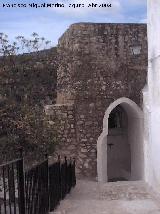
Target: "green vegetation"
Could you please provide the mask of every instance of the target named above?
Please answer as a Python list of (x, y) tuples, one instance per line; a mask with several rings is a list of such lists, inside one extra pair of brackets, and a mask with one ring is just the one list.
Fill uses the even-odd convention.
[(32, 156), (32, 159), (40, 159), (44, 152), (53, 153), (56, 141), (56, 133), (51, 130), (45, 118), (44, 105), (54, 103), (56, 95), (55, 89), (56, 85), (56, 64), (54, 60), (56, 56), (56, 48), (46, 49), (50, 43), (44, 37), (40, 37), (34, 32), (29, 40), (22, 36), (17, 36), (14, 42), (10, 42), (7, 35), (0, 33), (0, 162), (16, 158), (20, 147), (23, 147), (26, 156)]

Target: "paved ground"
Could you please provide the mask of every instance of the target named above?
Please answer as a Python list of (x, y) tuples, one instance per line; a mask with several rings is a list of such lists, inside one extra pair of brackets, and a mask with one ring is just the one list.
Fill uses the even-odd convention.
[(52, 214), (160, 214), (160, 203), (154, 197), (148, 189), (147, 185), (143, 181), (129, 182), (124, 181), (122, 182), (118, 182), (103, 184), (98, 183), (93, 181), (89, 181), (79, 180), (76, 186), (72, 191), (66, 198), (66, 199), (61, 202), (60, 205)]

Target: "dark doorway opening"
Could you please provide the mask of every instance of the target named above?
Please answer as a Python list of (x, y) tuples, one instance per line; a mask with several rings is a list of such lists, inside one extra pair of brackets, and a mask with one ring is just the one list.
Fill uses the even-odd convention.
[(119, 105), (112, 110), (112, 111), (109, 116), (108, 121), (108, 126), (107, 147), (107, 169), (108, 181), (110, 182), (121, 181), (125, 181), (130, 179), (131, 173), (131, 158), (130, 145), (128, 139), (128, 121), (127, 114), (123, 108)]

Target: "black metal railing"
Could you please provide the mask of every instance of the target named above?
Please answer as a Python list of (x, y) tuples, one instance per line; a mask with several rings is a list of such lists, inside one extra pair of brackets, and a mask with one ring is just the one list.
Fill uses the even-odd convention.
[(12, 214), (25, 213), (25, 206), (24, 183), (23, 163), (23, 159), (18, 159), (16, 160), (0, 166), (0, 214)]
[(59, 203), (61, 198), (61, 167), (60, 158), (57, 162), (49, 166), (49, 197), (50, 211), (54, 210)]
[(68, 159), (65, 157), (64, 161), (60, 161), (60, 157), (59, 155), (57, 162), (56, 162), (49, 166), (47, 157), (42, 163), (38, 164), (30, 169), (28, 171), (24, 172), (23, 158), (18, 159), (16, 160), (0, 166), (0, 214), (46, 214), (50, 211), (53, 211), (60, 202), (70, 191), (72, 187), (76, 186), (75, 165), (75, 160)]
[(75, 186), (76, 185), (75, 168), (75, 160), (67, 160), (66, 156), (64, 162), (61, 163), (60, 161), (60, 157), (59, 157), (57, 162), (50, 166), (49, 167), (49, 191), (50, 211), (53, 211), (59, 203), (61, 199), (64, 199), (67, 193), (68, 194), (70, 192), (71, 188)]
[(29, 170), (30, 171), (25, 172), (25, 206), (26, 214), (43, 214), (48, 213), (49, 209), (49, 198), (48, 183), (48, 160), (45, 160), (45, 161), (41, 163)]

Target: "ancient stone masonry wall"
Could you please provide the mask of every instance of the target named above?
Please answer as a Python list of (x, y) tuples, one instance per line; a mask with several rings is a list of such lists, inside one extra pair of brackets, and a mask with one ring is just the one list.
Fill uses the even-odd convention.
[[(57, 49), (59, 57), (57, 75), (57, 104), (62, 105), (73, 105), (74, 107), (75, 139), (77, 147), (76, 157), (77, 171), (80, 175), (91, 177), (89, 176), (95, 177), (97, 173), (96, 164), (96, 153), (97, 141), (102, 131), (104, 114), (107, 108), (112, 102), (121, 97), (126, 97), (141, 105), (142, 101), (141, 92), (146, 82), (147, 64), (147, 38), (146, 25), (142, 24), (102, 24), (81, 23), (71, 25), (69, 28), (60, 39)], [(140, 54), (134, 55), (132, 54), (131, 47), (138, 43), (141, 47), (141, 50)], [(69, 146), (72, 146), (72, 142), (70, 142)], [(66, 146), (63, 147), (68, 151)]]
[[(18, 148), (20, 143), (22, 141), (25, 154), (29, 156), (27, 163), (28, 164), (30, 158), (31, 162), (36, 160), (40, 161), (40, 153), (43, 157), (42, 151), (43, 145), (51, 144), (51, 134), (49, 135), (52, 131), (45, 127), (44, 114), (44, 105), (55, 103), (56, 97), (57, 55), (56, 47), (50, 49), (32, 53), (8, 57), (0, 57), (0, 163), (17, 158)], [(50, 154), (51, 152), (51, 146), (50, 148)]]
[[(86, 24), (81, 23), (79, 24), (75, 24), (70, 27), (59, 40), (58, 51), (60, 59), (60, 62), (57, 75), (57, 80), (58, 98), (63, 96), (63, 99), (66, 103), (71, 101), (78, 102), (84, 99), (98, 99), (100, 100), (108, 98), (112, 98), (117, 99), (118, 97), (125, 96), (130, 98), (139, 104), (140, 100), (140, 92), (146, 82), (147, 60), (147, 40), (146, 25), (140, 24)], [(142, 49), (140, 55), (133, 55), (131, 49), (131, 48), (136, 42), (141, 45)]]
[(55, 130), (56, 136), (56, 143), (57, 141), (56, 149), (56, 153), (61, 155), (64, 156), (64, 155), (72, 157), (76, 157), (77, 149), (76, 132), (75, 121), (75, 117), (74, 106), (72, 105), (47, 105), (49, 106), (45, 106), (45, 113), (46, 113), (49, 125), (52, 127), (53, 131)]
[[(101, 120), (103, 119), (103, 113), (105, 110), (101, 113), (100, 114), (101, 108), (98, 115), (95, 111), (99, 108), (93, 103), (89, 103), (87, 102), (81, 106), (76, 106), (76, 110), (74, 105), (67, 105), (61, 104), (51, 105), (45, 106), (45, 111), (49, 125), (56, 134), (56, 140), (57, 144), (56, 148), (56, 154), (60, 154), (63, 158), (64, 156), (71, 157), (76, 157), (76, 167), (77, 175), (82, 176), (96, 176), (96, 147), (97, 139), (99, 134), (102, 130), (102, 124)], [(100, 116), (101, 115), (100, 119), (96, 116)]]
[[(89, 177), (95, 177), (97, 172), (96, 166), (97, 156), (97, 140), (99, 136), (102, 131), (104, 113), (105, 111), (105, 107), (103, 108), (101, 107), (101, 103), (94, 103), (93, 100), (89, 102), (89, 99), (82, 103), (84, 104), (78, 105), (76, 106), (75, 110), (76, 120), (77, 140), (79, 148), (78, 150), (77, 157), (77, 165), (78, 171), (81, 175)], [(106, 101), (107, 102), (103, 105), (106, 106), (110, 103), (107, 99)]]
[(55, 103), (56, 95), (56, 85), (57, 81), (56, 77), (57, 69), (57, 53), (56, 48), (40, 51), (36, 53), (25, 54), (16, 56), (14, 60), (14, 66), (17, 68), (14, 72), (13, 63), (10, 59), (4, 61), (2, 57), (0, 59), (0, 88), (0, 95), (3, 99), (4, 94), (8, 98), (14, 100), (19, 103), (26, 102), (31, 105), (41, 105)]

